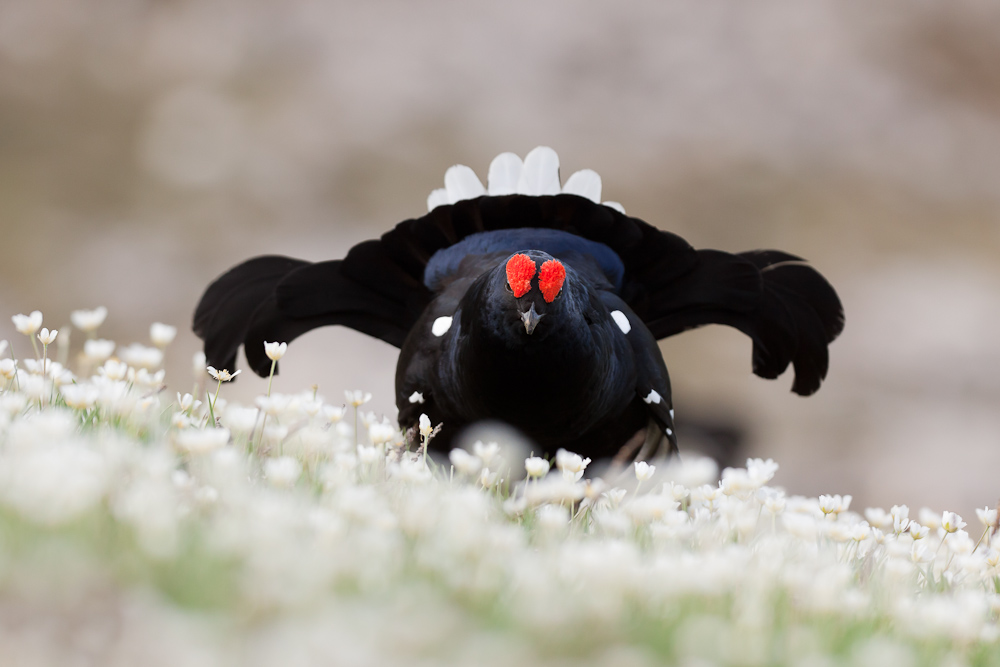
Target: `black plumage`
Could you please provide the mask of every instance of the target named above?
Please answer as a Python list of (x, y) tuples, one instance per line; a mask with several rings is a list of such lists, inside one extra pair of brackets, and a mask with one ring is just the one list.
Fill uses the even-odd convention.
[[(203, 339), (209, 364), (234, 369), (238, 347), (244, 344), (250, 368), (264, 376), (270, 369), (263, 341), (289, 341), (313, 328), (339, 323), (401, 347), (396, 376), (396, 401), (402, 428), (414, 427), (423, 412), (445, 429), (435, 442), (444, 447), (460, 427), (481, 419), (501, 419), (519, 428), (548, 454), (561, 446), (591, 457), (636, 457), (676, 448), (669, 377), (656, 340), (712, 322), (735, 327), (753, 339), (753, 372), (774, 379), (791, 364), (796, 372), (792, 390), (805, 396), (817, 391), (828, 369), (827, 347), (843, 329), (843, 310), (833, 287), (799, 257), (770, 249), (737, 254), (695, 249), (679, 237), (578, 195), (484, 196), (439, 206), (423, 217), (402, 222), (378, 239), (356, 245), (343, 260), (313, 263), (277, 256), (259, 257), (234, 267), (209, 286), (195, 312), (194, 331)], [(566, 268), (560, 293), (550, 302), (541, 295), (538, 272), (531, 274), (530, 290), (518, 297), (512, 292), (505, 267), (515, 254), (527, 255), (536, 268), (555, 258)], [(526, 321), (537, 319), (530, 334)], [(410, 401), (417, 391), (424, 402)]]

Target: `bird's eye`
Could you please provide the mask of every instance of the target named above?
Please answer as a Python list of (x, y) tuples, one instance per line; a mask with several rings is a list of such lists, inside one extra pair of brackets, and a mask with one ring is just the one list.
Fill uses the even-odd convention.
[(506, 291), (513, 294), (513, 290), (509, 282), (505, 282), (504, 285)]

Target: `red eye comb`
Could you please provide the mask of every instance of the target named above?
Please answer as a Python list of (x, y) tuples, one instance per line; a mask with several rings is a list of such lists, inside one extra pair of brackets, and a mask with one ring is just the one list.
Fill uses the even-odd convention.
[(566, 274), (565, 267), (557, 260), (552, 259), (543, 263), (539, 272), (539, 287), (546, 302), (551, 303), (559, 293), (562, 288)]
[(531, 288), (530, 280), (534, 277), (536, 270), (536, 265), (526, 254), (517, 254), (510, 258), (506, 265), (506, 273), (508, 282), (513, 292), (515, 297), (520, 297), (527, 293)]

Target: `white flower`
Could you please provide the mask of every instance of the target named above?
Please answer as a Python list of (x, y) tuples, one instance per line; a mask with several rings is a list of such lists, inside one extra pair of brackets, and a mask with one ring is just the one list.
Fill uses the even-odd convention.
[(48, 345), (55, 341), (58, 334), (58, 330), (50, 330), (46, 328), (42, 328), (40, 332), (37, 335), (39, 341), (44, 345)]
[(202, 351), (197, 351), (192, 357), (192, 368), (194, 377), (200, 380), (206, 368), (207, 363), (206, 354)]
[(241, 373), (241, 370), (237, 370), (232, 373), (226, 369), (218, 370), (211, 366), (207, 366), (206, 369), (209, 375), (214, 379), (221, 382), (227, 382), (231, 380)]
[(108, 359), (99, 370), (99, 374), (113, 381), (120, 381), (125, 379), (128, 371), (128, 364), (114, 359)]
[(540, 478), (545, 476), (550, 470), (550, 465), (548, 461), (539, 457), (530, 457), (525, 460), (525, 466), (528, 477), (533, 478)]
[(369, 438), (373, 444), (381, 444), (392, 440), (397, 435), (397, 430), (395, 426), (387, 422), (373, 422), (368, 426)]
[(264, 475), (268, 482), (274, 486), (281, 487), (289, 487), (294, 485), (299, 478), (302, 472), (302, 464), (296, 459), (289, 456), (281, 456), (283, 457), (270, 459), (266, 460), (263, 467)]
[(559, 505), (546, 504), (538, 508), (536, 512), (536, 519), (540, 528), (551, 532), (563, 529), (567, 526), (570, 520), (570, 516), (569, 511), (566, 507)]
[[(174, 412), (171, 416), (170, 423), (172, 428), (182, 429), (195, 426), (195, 419), (183, 412)], [(226, 427), (229, 427), (228, 423)]]
[(429, 417), (425, 414), (422, 413), (419, 418), (419, 431), (422, 437), (429, 437), (433, 430)]
[(991, 508), (987, 506), (981, 509), (976, 509), (977, 517), (984, 526), (988, 528), (993, 526), (997, 523), (998, 511), (996, 508)]
[(92, 310), (76, 310), (71, 312), (71, 321), (76, 328), (82, 331), (91, 332), (95, 330), (103, 324), (108, 313), (106, 307), (101, 306)]
[(60, 524), (72, 520), (98, 505), (106, 493), (112, 472), (104, 458), (87, 447), (76, 443), (51, 445), (45, 442), (44, 446), (32, 447), (6, 459), (0, 474), (6, 473), (0, 491), (0, 497), (29, 520), (48, 525)]
[(883, 529), (888, 528), (892, 523), (893, 519), (891, 515), (881, 508), (866, 508), (863, 513), (871, 526)]
[(838, 494), (832, 495), (820, 495), (818, 500), (821, 511), (826, 515), (836, 515), (847, 510), (852, 499), (851, 495), (842, 496)]
[(182, 395), (177, 391), (177, 399), (179, 407), (183, 411), (188, 411), (197, 410), (201, 403), (201, 401), (194, 398), (193, 394), (187, 393)]
[(475, 441), (473, 445), (473, 452), (487, 465), (489, 465), (499, 451), (499, 444), (496, 442), (483, 443), (482, 441)]
[(558, 449), (556, 456), (556, 465), (563, 475), (569, 481), (577, 481), (581, 479), (587, 466), (591, 461), (590, 457), (585, 459), (579, 455), (568, 451), (564, 449)]
[(925, 538), (929, 532), (929, 528), (921, 525), (914, 521), (911, 521), (908, 528), (908, 532), (913, 540), (919, 540)]
[(388, 465), (388, 472), (390, 476), (403, 482), (416, 483), (425, 483), (431, 480), (432, 476), (429, 470), (421, 461), (409, 459), (403, 459), (396, 463), (392, 463)]
[(746, 468), (748, 475), (752, 484), (757, 487), (761, 487), (773, 478), (780, 466), (770, 458), (763, 460), (759, 458), (751, 458), (747, 460)]
[(380, 459), (382, 455), (379, 449), (373, 446), (369, 446), (357, 445), (358, 460), (363, 464), (369, 464), (376, 463)]
[(753, 491), (758, 488), (752, 481), (748, 473), (745, 469), (731, 468), (725, 468), (722, 472), (722, 478), (719, 487), (724, 495), (734, 495), (743, 498)]
[(284, 342), (264, 342), (265, 353), (267, 357), (273, 361), (281, 360), (287, 350), (288, 345)]
[(41, 327), (43, 319), (42, 312), (35, 310), (30, 315), (18, 314), (13, 316), (12, 319), (15, 328), (18, 332), (28, 336), (34, 335)]
[(148, 347), (138, 343), (134, 343), (119, 351), (121, 357), (128, 365), (138, 368), (145, 368), (151, 370), (158, 368), (163, 362), (164, 355), (162, 350), (154, 347)]
[(100, 394), (99, 390), (94, 385), (83, 383), (85, 384), (68, 384), (60, 386), (60, 391), (67, 405), (76, 409), (88, 409), (92, 408), (98, 399)]
[(255, 405), (270, 417), (277, 417), (288, 409), (290, 402), (290, 397), (284, 394), (276, 393), (269, 396), (258, 396), (255, 400)]
[(868, 538), (871, 533), (871, 529), (869, 525), (866, 521), (861, 521), (849, 527), (849, 535), (851, 539), (857, 542), (861, 542)]
[(156, 389), (163, 386), (163, 381), (165, 377), (165, 370), (161, 369), (154, 373), (150, 373), (146, 368), (141, 368), (137, 371), (130, 368), (128, 374), (129, 381), (134, 383), (138, 387), (149, 389)]
[[(234, 432), (244, 434), (250, 433), (254, 429), (260, 412), (255, 408), (236, 405), (227, 406), (220, 419), (223, 425)], [(202, 401), (194, 401), (191, 410), (197, 410)]]
[(927, 545), (922, 542), (914, 542), (911, 547), (910, 552), (910, 559), (913, 563), (920, 564), (926, 563), (932, 561), (934, 558), (934, 553), (928, 550)]
[(175, 339), (177, 332), (177, 328), (163, 323), (155, 322), (150, 326), (150, 338), (152, 343), (159, 348), (163, 348), (167, 346)]
[(25, 370), (36, 375), (46, 375), (50, 374), (55, 363), (52, 359), (39, 359), (39, 360), (27, 358), (23, 360)]
[(639, 482), (648, 481), (653, 475), (655, 471), (655, 466), (650, 465), (644, 461), (636, 461), (634, 464), (634, 472), (636, 477)]
[(943, 511), (941, 518), (941, 528), (948, 533), (954, 533), (966, 526), (966, 522), (964, 522), (960, 516), (955, 513), (947, 511)]
[(919, 522), (932, 530), (935, 530), (941, 527), (941, 515), (926, 507), (924, 507), (919, 510), (918, 516)]
[(345, 408), (341, 406), (323, 405), (321, 410), (324, 417), (331, 423), (336, 423), (341, 421), (345, 413)]
[(359, 390), (345, 390), (345, 397), (348, 403), (354, 407), (358, 407), (370, 401), (372, 397), (372, 393), (366, 393)]
[(471, 454), (464, 449), (456, 448), (449, 451), (449, 460), (458, 472), (465, 475), (473, 476), (480, 472), (483, 464), (482, 460), (477, 456)]
[(11, 380), (15, 376), (17, 369), (17, 364), (16, 360), (8, 358), (0, 359), (0, 376), (7, 380)]
[(627, 489), (614, 488), (609, 490), (605, 493), (612, 508), (617, 508), (625, 497), (627, 493)]
[(678, 503), (671, 498), (658, 494), (647, 494), (634, 498), (624, 506), (624, 510), (635, 523), (644, 524), (662, 519), (667, 513), (677, 508)]
[(894, 505), (889, 512), (892, 519), (893, 530), (898, 535), (906, 531), (910, 523), (908, 516), (909, 508), (905, 505)]
[(189, 428), (174, 432), (173, 443), (179, 451), (192, 454), (204, 454), (222, 448), (230, 441), (230, 430), (223, 428), (209, 428), (203, 429)]
[(491, 472), (489, 468), (484, 467), (480, 472), (479, 483), (485, 488), (491, 488), (498, 482), (498, 473), (494, 472)]
[(90, 360), (94, 362), (103, 362), (111, 356), (115, 348), (115, 342), (103, 339), (94, 339), (84, 341), (84, 355)]
[(767, 487), (762, 487), (757, 492), (757, 498), (768, 511), (773, 515), (777, 515), (784, 511), (786, 504), (786, 500), (784, 492), (780, 490)]

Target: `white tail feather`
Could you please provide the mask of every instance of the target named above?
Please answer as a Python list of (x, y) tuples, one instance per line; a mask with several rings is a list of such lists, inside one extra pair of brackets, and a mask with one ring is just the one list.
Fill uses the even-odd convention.
[(519, 194), (532, 195), (554, 195), (561, 193), (561, 186), (559, 174), (559, 158), (555, 151), (549, 147), (539, 146), (531, 151), (525, 158), (517, 189)]
[(513, 153), (507, 152), (498, 155), (490, 164), (488, 175), (488, 187), (490, 196), (516, 194), (518, 184), (522, 171), (523, 163), (520, 157)]
[(600, 203), (601, 199), (602, 184), (600, 176), (594, 171), (589, 169), (585, 169), (573, 173), (567, 180), (562, 189), (563, 193), (573, 194), (587, 198), (596, 203)]
[(436, 207), (450, 203), (447, 190), (443, 188), (432, 190), (427, 199), (427, 203), (428, 211), (433, 211)]
[(486, 194), (485, 189), (473, 170), (465, 165), (455, 165), (447, 169), (444, 180), (448, 198), (448, 203), (454, 203), (458, 201), (475, 198)]

